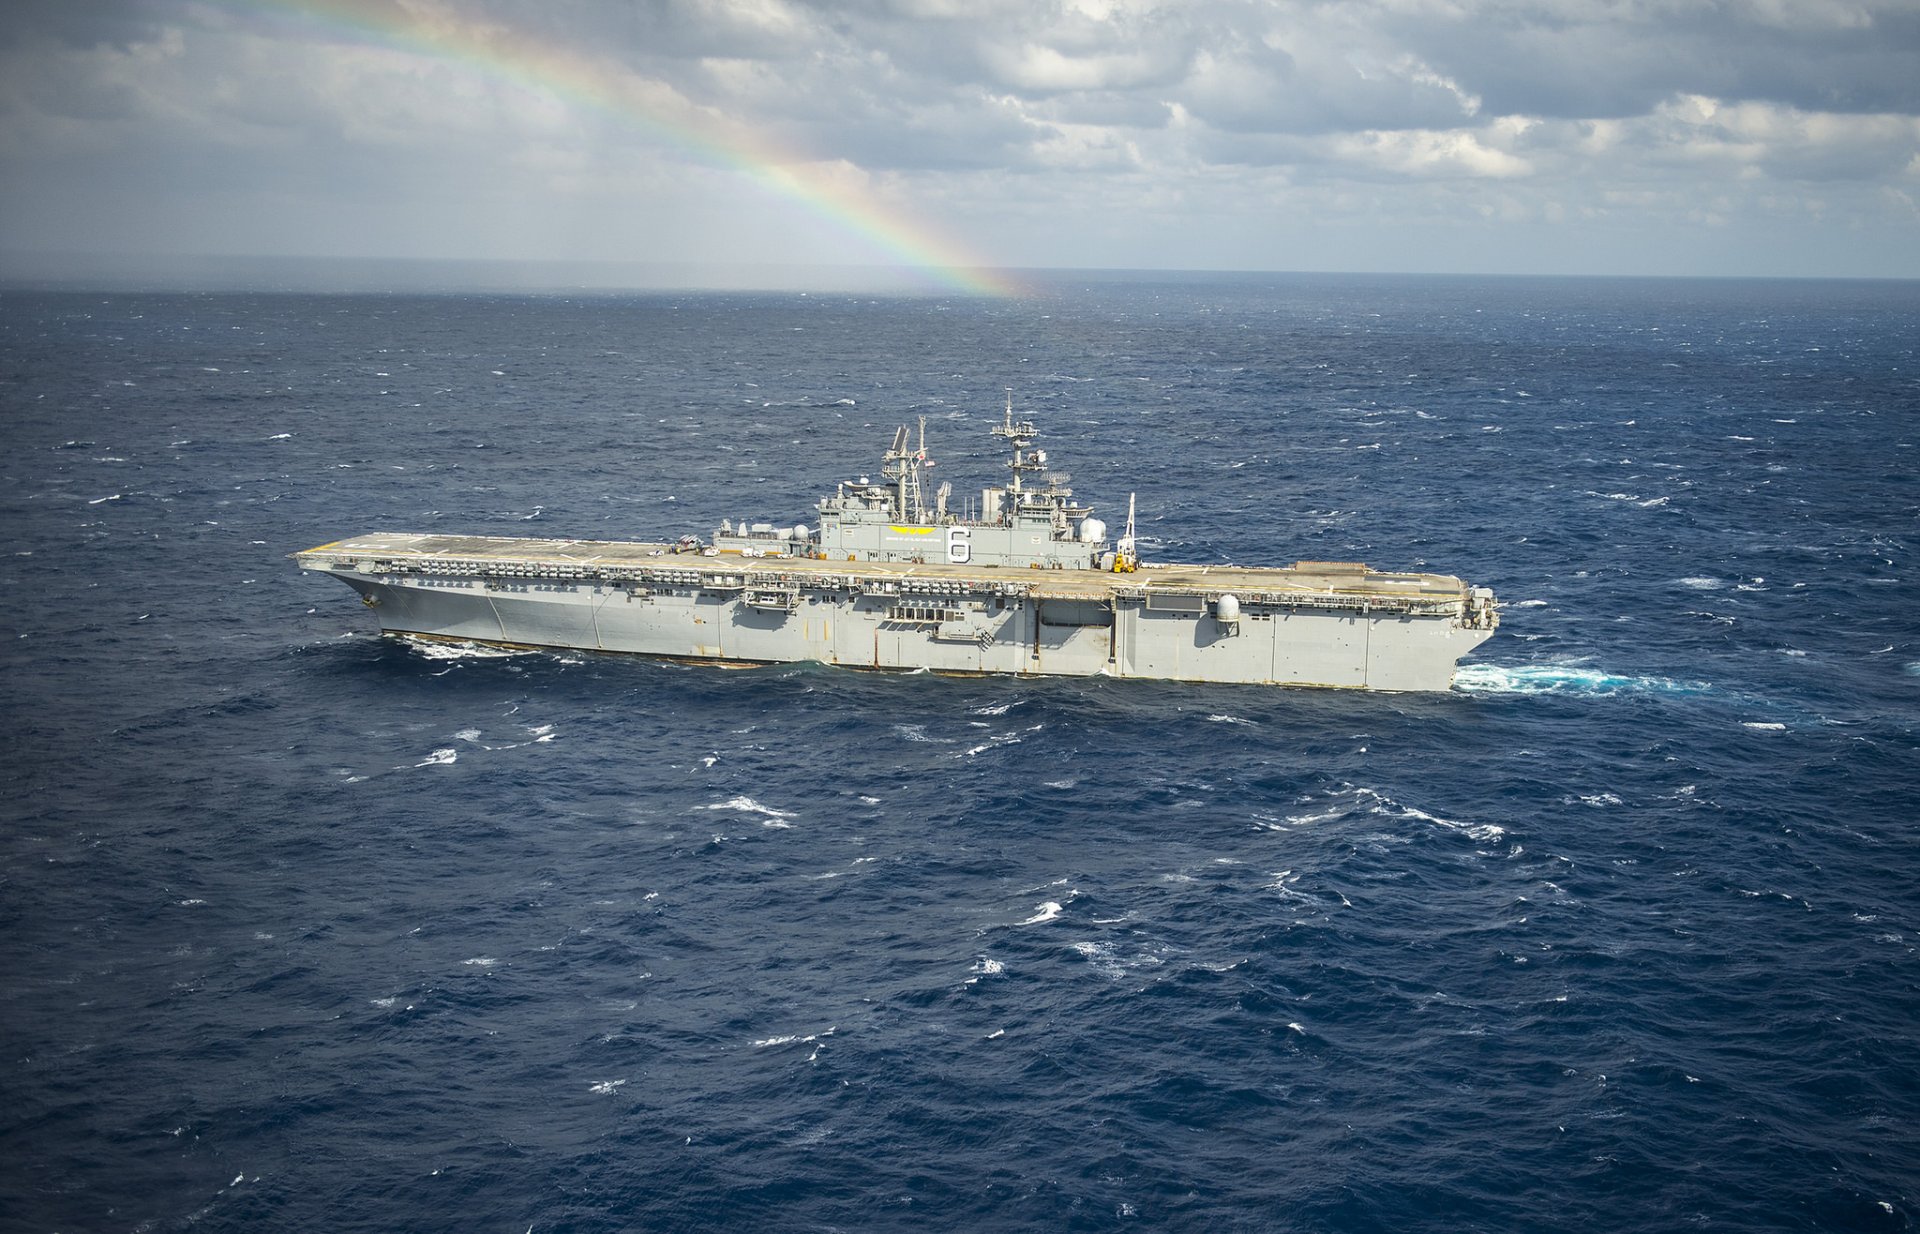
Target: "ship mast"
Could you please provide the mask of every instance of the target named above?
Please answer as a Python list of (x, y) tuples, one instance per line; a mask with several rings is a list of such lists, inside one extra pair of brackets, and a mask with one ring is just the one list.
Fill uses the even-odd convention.
[(992, 427), (991, 432), (1008, 440), (1013, 445), (1013, 457), (1007, 464), (1013, 473), (1009, 488), (1016, 509), (1022, 507), (1023, 477), (1026, 472), (1044, 472), (1046, 468), (1045, 453), (1037, 451), (1030, 457), (1026, 452), (1038, 436), (1034, 424), (1025, 420), (1016, 423), (1012, 417), (1010, 388), (1007, 394), (1003, 425)]

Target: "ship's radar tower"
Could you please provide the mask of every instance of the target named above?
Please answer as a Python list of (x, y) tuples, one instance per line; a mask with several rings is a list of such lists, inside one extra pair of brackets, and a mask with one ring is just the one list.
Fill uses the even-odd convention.
[(1069, 474), (1050, 470), (1046, 451), (1033, 448), (1039, 433), (1032, 421), (1014, 418), (1009, 390), (1001, 422), (989, 430), (1012, 445), (1008, 482), (981, 489), (979, 511), (953, 509), (951, 484), (941, 484), (928, 504), (926, 470), (934, 465), (925, 452), (925, 417), (921, 417), (917, 443), (904, 425), (895, 431), (878, 477), (845, 482), (817, 504), (821, 527), (810, 543), (817, 554), (835, 559), (896, 561), (1073, 569), (1096, 568), (1108, 549), (1105, 525), (1091, 517), (1091, 508), (1073, 500)]
[(1011, 404), (1011, 389), (1007, 389), (1003, 425), (991, 427), (992, 434), (1006, 438), (1013, 448), (1012, 458), (1006, 463), (1012, 473), (1008, 491), (1015, 495), (1015, 504), (1019, 505), (1019, 496), (1023, 491), (1023, 477), (1030, 472), (1041, 474), (1046, 472), (1045, 451), (1035, 451), (1031, 456), (1027, 453), (1039, 435), (1036, 428), (1030, 420), (1013, 421)]

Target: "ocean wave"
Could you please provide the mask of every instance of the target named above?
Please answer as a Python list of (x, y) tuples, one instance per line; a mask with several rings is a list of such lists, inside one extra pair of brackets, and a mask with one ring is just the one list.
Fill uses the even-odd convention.
[(761, 816), (763, 826), (780, 829), (791, 828), (791, 821), (798, 816), (791, 812), (779, 810), (759, 803), (749, 796), (739, 795), (722, 802), (710, 804), (699, 808), (711, 811), (725, 810)]
[(1103, 976), (1115, 981), (1136, 968), (1161, 966), (1165, 962), (1162, 956), (1151, 951), (1139, 951), (1130, 956), (1123, 956), (1114, 943), (1106, 942), (1085, 941), (1072, 944), (1072, 949), (1087, 961), (1089, 968)]
[[(1504, 838), (1505, 829), (1496, 824), (1467, 822), (1443, 817), (1405, 803), (1376, 788), (1345, 783), (1325, 794), (1327, 800), (1324, 807), (1288, 816), (1287, 823), (1295, 825), (1319, 824), (1343, 819), (1370, 816), (1422, 823), (1460, 832), (1481, 843), (1493, 843)], [(1303, 804), (1318, 804), (1310, 796)]]
[(798, 1043), (803, 1044), (815, 1043), (827, 1037), (832, 1037), (837, 1030), (837, 1026), (832, 1026), (822, 1032), (809, 1034), (782, 1034), (752, 1041), (751, 1044), (756, 1048), (768, 1048)]

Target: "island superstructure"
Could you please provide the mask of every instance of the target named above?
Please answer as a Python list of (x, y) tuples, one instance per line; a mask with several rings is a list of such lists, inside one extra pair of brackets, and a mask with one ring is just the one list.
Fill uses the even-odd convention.
[(1459, 659), (1490, 637), (1500, 622), (1493, 594), (1451, 576), (1376, 571), (1359, 563), (1301, 561), (1274, 568), (1142, 562), (1131, 519), (1118, 537), (1073, 497), (1069, 476), (1051, 469), (1032, 422), (1014, 419), (1010, 398), (1002, 422), (991, 428), (1010, 448), (1009, 477), (956, 511), (948, 483), (928, 498), (924, 420), (917, 444), (902, 426), (883, 457), (881, 473), (846, 481), (816, 505), (818, 527), (724, 522), (709, 544), (687, 535), (674, 544), (382, 533), (339, 540), (292, 555), (301, 568), (335, 576), (359, 593), (387, 634), (533, 648), (565, 648), (742, 665), (811, 661), (840, 666), (963, 674), (1092, 676), (1409, 691), (1447, 690)]

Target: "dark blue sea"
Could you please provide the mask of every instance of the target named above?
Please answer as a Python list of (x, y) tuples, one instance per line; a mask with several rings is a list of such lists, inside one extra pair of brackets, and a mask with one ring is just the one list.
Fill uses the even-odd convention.
[[(0, 691), (5, 718), (0, 858), (0, 1223), (6, 1231), (1610, 1231), (1894, 1231), (1920, 1223), (1920, 283), (1055, 275), (1023, 300), (770, 294), (503, 296), (0, 293)], [(1110, 523), (1136, 492), (1148, 559), (1275, 564), (1321, 558), (1457, 574), (1498, 591), (1505, 623), (1445, 695), (1403, 696), (1097, 680), (963, 680), (794, 666), (731, 671), (610, 657), (419, 646), (385, 639), (348, 588), (296, 570), (287, 553), (375, 529), (605, 539), (707, 534), (722, 520), (812, 521), (814, 498), (877, 464), (895, 426), (924, 416), (938, 472), (964, 494), (1003, 475), (992, 437), (1007, 392)]]

